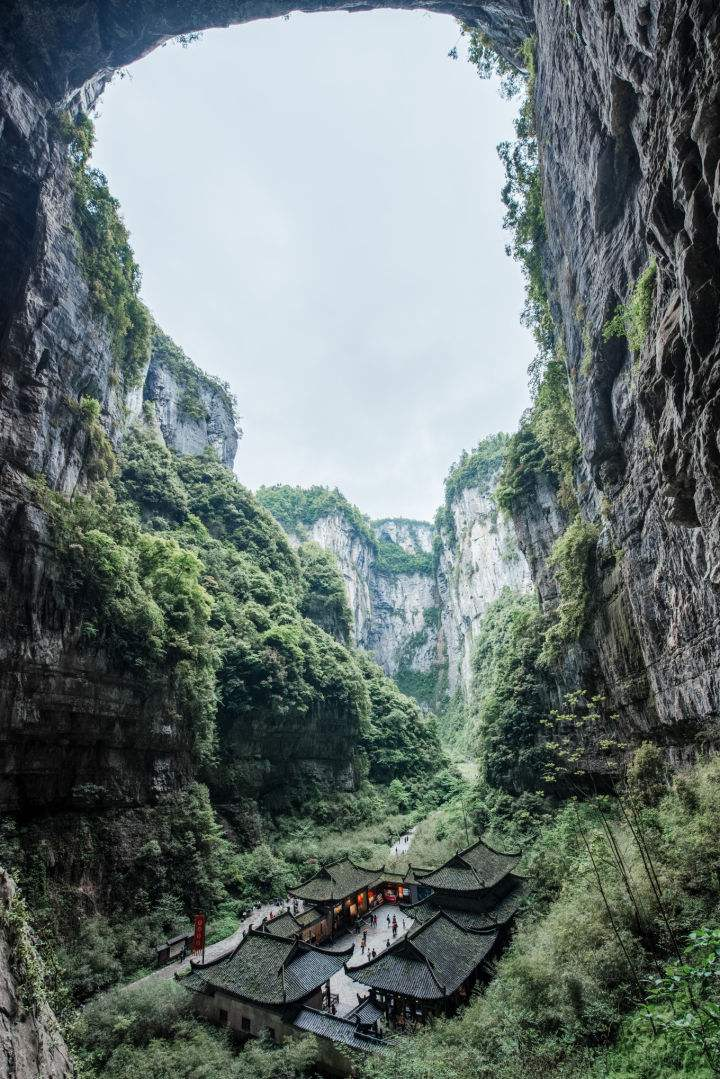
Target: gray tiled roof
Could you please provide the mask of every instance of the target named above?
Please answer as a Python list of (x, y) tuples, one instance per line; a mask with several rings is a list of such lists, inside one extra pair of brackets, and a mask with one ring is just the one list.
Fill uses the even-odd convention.
[(439, 910), (433, 918), (411, 930), (406, 937), (376, 958), (363, 965), (345, 969), (347, 973), (354, 981), (371, 987), (423, 1000), (440, 999), (451, 994), (470, 977), (491, 950), (497, 938), (497, 930), (478, 932), (465, 929)]
[(304, 929), (318, 921), (322, 918), (322, 912), (314, 907), (310, 907), (305, 910), (293, 916), (295, 919)]
[(332, 1015), (307, 1008), (303, 1008), (296, 1017), (293, 1025), (298, 1029), (332, 1041), (346, 1045), (364, 1052), (383, 1050), (385, 1046), (381, 1040), (373, 1035), (363, 1034), (357, 1030), (355, 1023), (351, 1020)]
[(372, 1024), (385, 1017), (383, 1011), (379, 1008), (368, 998), (356, 1007), (350, 1014), (351, 1018), (359, 1020), (362, 1024)]
[(446, 915), (465, 929), (479, 931), (505, 924), (516, 914), (527, 891), (527, 886), (525, 880), (512, 876), (514, 884), (505, 895), (497, 900), (490, 896), (490, 902), (485, 909), (470, 910), (464, 909), (454, 909), (443, 904), (442, 897), (434, 895), (406, 909), (407, 913), (418, 923), (423, 924), (431, 919), (439, 910), (443, 910)]
[(422, 876), (422, 883), (434, 888), (450, 891), (473, 892), (491, 888), (512, 871), (521, 857), (520, 853), (500, 853), (479, 840), (473, 845), (458, 853), (441, 867)]
[(264, 927), (267, 932), (275, 936), (283, 938), (294, 938), (302, 929), (292, 914), (288, 912), (285, 912), (274, 919), (266, 921)]
[(230, 955), (207, 965), (192, 964), (192, 972), (182, 983), (197, 992), (212, 992), (215, 988), (260, 1004), (275, 1005), (298, 1001), (318, 988), (333, 975), (342, 969), (344, 961), (352, 952), (352, 948), (337, 952), (316, 948), (304, 943), (285, 939), (266, 933), (251, 931)]
[(422, 883), (422, 878), (432, 870), (426, 868), (414, 867), (411, 864), (406, 871), (386, 871), (383, 880), (389, 883), (398, 883), (407, 884)]
[(347, 858), (322, 867), (314, 877), (295, 888), (290, 890), (290, 894), (302, 899), (314, 902), (329, 902), (341, 900), (374, 885), (384, 880), (383, 870), (359, 866)]

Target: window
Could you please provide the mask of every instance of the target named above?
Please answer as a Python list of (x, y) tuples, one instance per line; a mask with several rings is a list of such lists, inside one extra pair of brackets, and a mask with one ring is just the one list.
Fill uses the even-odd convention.
[(218, 1009), (218, 1015), (219, 1021), (224, 1024), (227, 1024), (228, 1016), (228, 1011), (224, 1009)]
[(251, 1028), (250, 1018), (243, 1016), (241, 1019), (241, 1030), (249, 1032)]

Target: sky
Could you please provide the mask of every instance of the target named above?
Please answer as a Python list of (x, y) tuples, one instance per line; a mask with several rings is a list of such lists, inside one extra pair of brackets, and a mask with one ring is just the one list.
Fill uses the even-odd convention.
[[(99, 106), (94, 163), (105, 172), (121, 207), (143, 275), (142, 295), (162, 328), (205, 370), (228, 381), (237, 398), (243, 435), (236, 460), (236, 475), (250, 488), (277, 483), (336, 486), (371, 517), (400, 516), (429, 519), (443, 498), (443, 478), (452, 462), (489, 432), (514, 429), (528, 401), (526, 374), (533, 343), (519, 320), (523, 294), (520, 270), (504, 253), (500, 191), (503, 179), (495, 144), (512, 136), (513, 107), (468, 64), (454, 19), (416, 12), (299, 14), (208, 33), (186, 49), (172, 42), (135, 64), (107, 89)], [(446, 55), (458, 43), (459, 61)]]

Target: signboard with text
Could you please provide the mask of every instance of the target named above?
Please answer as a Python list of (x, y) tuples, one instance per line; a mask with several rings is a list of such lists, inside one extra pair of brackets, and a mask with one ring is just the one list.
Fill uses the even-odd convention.
[(192, 949), (194, 955), (204, 950), (205, 946), (205, 938), (206, 916), (203, 914), (196, 914), (194, 917), (194, 931)]

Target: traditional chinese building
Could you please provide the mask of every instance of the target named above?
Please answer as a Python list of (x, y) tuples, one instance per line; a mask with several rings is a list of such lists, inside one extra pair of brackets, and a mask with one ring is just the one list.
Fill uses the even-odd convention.
[(346, 969), (348, 975), (355, 981), (371, 989), (370, 1003), (380, 1009), (395, 1024), (424, 1021), (428, 1016), (450, 1013), (467, 998), (475, 983), (484, 960), (490, 955), (498, 940), (498, 929), (466, 929), (443, 911), (436, 911), (432, 918), (410, 930), (406, 935), (377, 957), (364, 964)]
[(267, 1031), (274, 1040), (281, 1041), (291, 1030), (294, 1019), (302, 1007), (318, 1008), (322, 1005), (324, 989), (332, 976), (342, 969), (344, 963), (352, 953), (352, 948), (336, 951), (316, 947), (298, 940), (290, 940), (269, 933), (250, 930), (233, 951), (217, 960), (206, 963), (191, 962), (191, 972), (181, 983), (195, 994), (195, 1008), (209, 1019), (249, 1036)]
[[(318, 942), (329, 939), (346, 929), (365, 914), (378, 902), (384, 899), (406, 903), (413, 903), (430, 894), (430, 889), (419, 876), (428, 871), (410, 868), (404, 873), (393, 872), (383, 867), (373, 868), (361, 866), (348, 859), (342, 859), (321, 867), (315, 875), (289, 893), (307, 905), (302, 915), (290, 915), (296, 919), (305, 915), (308, 903), (317, 914), (311, 933), (302, 932), (304, 940), (313, 937)], [(289, 931), (292, 923), (288, 920), (285, 924)], [(274, 932), (272, 926), (268, 923), (268, 931)]]
[(503, 854), (479, 840), (434, 871), (415, 870), (415, 876), (430, 891), (426, 898), (404, 909), (416, 923), (407, 935), (378, 956), (361, 965), (345, 969), (349, 977), (370, 989), (369, 1003), (383, 1011), (391, 1022), (399, 1026), (424, 1020), (429, 1016), (451, 1013), (468, 997), (477, 981), (488, 973), (484, 965), (502, 941), (505, 928), (520, 904), (525, 886), (523, 879), (514, 873), (521, 854)]

